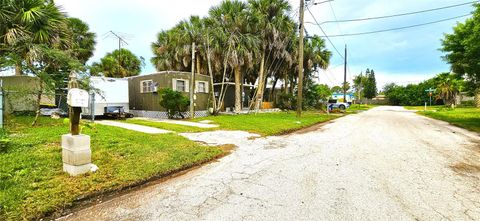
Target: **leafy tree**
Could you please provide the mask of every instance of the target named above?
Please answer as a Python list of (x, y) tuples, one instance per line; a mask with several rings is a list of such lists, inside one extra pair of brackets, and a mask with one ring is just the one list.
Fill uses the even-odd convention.
[(443, 46), (441, 50), (447, 54), (443, 57), (451, 66), (452, 71), (462, 76), (466, 76), (467, 83), (466, 88), (471, 94), (475, 94), (476, 105), (480, 107), (480, 57), (478, 56), (480, 53), (480, 45), (477, 43), (480, 42), (480, 4), (475, 4), (475, 10), (473, 13), (473, 17), (469, 18), (463, 23), (458, 23), (453, 29), (453, 34), (445, 34), (442, 44)]
[(340, 86), (333, 86), (331, 89), (332, 92), (335, 93), (343, 93), (343, 88)]
[(363, 72), (358, 75), (354, 77), (353, 82), (353, 89), (354, 89), (356, 94), (359, 99), (360, 100), (361, 100), (363, 95), (364, 95), (364, 85), (367, 80), (367, 78), (364, 74), (363, 76)]
[(141, 57), (139, 58), (130, 51), (126, 49), (119, 49), (121, 50), (116, 50), (111, 53), (107, 53), (107, 55), (100, 60), (100, 63), (95, 62), (90, 69), (90, 73), (93, 75), (98, 75), (102, 74), (103, 76), (108, 77), (120, 78), (139, 75), (142, 67), (144, 63), (144, 59)]
[(442, 73), (431, 79), (422, 82), (418, 84), (410, 84), (406, 86), (400, 86), (392, 83), (384, 86), (383, 90), (385, 95), (389, 100), (392, 105), (415, 106), (423, 105), (430, 100), (429, 95), (426, 91), (430, 88), (435, 88), (437, 89), (432, 96), (434, 104), (454, 104), (455, 98), (462, 89), (463, 80), (454, 74)]
[(168, 118), (172, 119), (178, 117), (176, 116), (180, 116), (182, 119), (185, 118), (182, 113), (186, 111), (187, 111), (190, 102), (189, 99), (180, 92), (176, 91), (174, 91), (170, 88), (166, 88), (164, 89), (160, 89), (159, 91), (159, 95), (161, 98), (160, 105), (166, 109), (167, 110)]
[(332, 92), (328, 86), (329, 85), (324, 84), (320, 84), (315, 86), (315, 90), (318, 96), (319, 100), (324, 101), (328, 101), (332, 94)]
[(367, 69), (366, 74), (366, 80), (364, 83), (364, 96), (369, 99), (370, 99), (374, 98), (377, 94), (377, 89), (375, 75), (374, 71), (372, 70)]
[(342, 83), (342, 90), (346, 90), (344, 91), (347, 92), (351, 89), (350, 82), (346, 82)]

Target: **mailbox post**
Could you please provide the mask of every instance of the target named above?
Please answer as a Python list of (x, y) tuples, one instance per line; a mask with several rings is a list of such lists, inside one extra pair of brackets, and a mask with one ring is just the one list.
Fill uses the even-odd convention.
[(86, 173), (90, 171), (92, 167), (91, 160), (90, 136), (80, 134), (80, 116), (82, 107), (88, 107), (89, 99), (89, 93), (86, 91), (78, 88), (78, 83), (76, 78), (76, 74), (72, 72), (70, 76), (70, 80), (68, 84), (69, 91), (67, 97), (67, 103), (69, 106), (70, 130), (70, 134), (66, 134), (62, 136), (62, 152), (63, 170), (73, 176), (74, 176)]

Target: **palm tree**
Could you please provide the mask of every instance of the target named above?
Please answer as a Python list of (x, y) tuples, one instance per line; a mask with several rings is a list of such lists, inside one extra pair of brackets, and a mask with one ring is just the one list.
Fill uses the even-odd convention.
[(290, 9), (289, 3), (285, 0), (249, 0), (249, 9), (254, 18), (256, 34), (260, 37), (260, 59), (258, 79), (258, 87), (255, 102), (256, 109), (258, 109), (263, 98), (264, 91), (266, 84), (267, 74), (265, 73), (272, 70), (266, 70), (265, 65), (272, 67), (269, 64), (273, 63), (275, 59), (279, 59), (286, 47), (286, 43), (284, 40), (288, 33), (293, 31), (294, 26), (287, 14)]
[(216, 26), (221, 28), (226, 38), (224, 48), (227, 48), (227, 54), (225, 54), (225, 60), (229, 67), (234, 70), (235, 86), (235, 111), (241, 111), (242, 107), (241, 103), (242, 93), (241, 95), (242, 71), (245, 71), (249, 68), (253, 68), (254, 62), (254, 57), (257, 53), (259, 44), (259, 37), (252, 34), (252, 17), (248, 12), (248, 8), (247, 4), (238, 0), (225, 0), (220, 5), (210, 9), (209, 14), (213, 21), (216, 22)]
[(444, 104), (448, 105), (452, 105), (453, 108), (456, 104), (456, 98), (463, 88), (463, 80), (450, 73), (442, 73), (435, 77), (434, 80), (436, 82), (437, 86), (438, 96), (443, 100)]
[(17, 56), (16, 71), (16, 75), (22, 75), (21, 63), (28, 59), (27, 56), (32, 53), (31, 48), (24, 45), (39, 44), (45, 44), (55, 48), (68, 48), (71, 42), (66, 38), (67, 34), (67, 25), (64, 13), (55, 5), (53, 1), (35, 0), (25, 0), (21, 1), (9, 0), (1, 0), (2, 9), (0, 11), (0, 54), (10, 53)]
[(72, 55), (76, 58), (84, 65), (93, 55), (95, 48), (96, 43), (95, 38), (96, 37), (95, 33), (89, 31), (89, 27), (86, 23), (81, 20), (77, 18), (68, 18), (67, 21), (68, 28), (71, 45)]
[(139, 75), (141, 71), (141, 67), (143, 66), (144, 62), (142, 57), (139, 58), (134, 54), (130, 51), (126, 49), (119, 49), (121, 50), (116, 50), (111, 53), (107, 53), (105, 57), (101, 59), (100, 63), (93, 63), (90, 72), (93, 75), (97, 75), (102, 74), (106, 77), (112, 77), (119, 78)]

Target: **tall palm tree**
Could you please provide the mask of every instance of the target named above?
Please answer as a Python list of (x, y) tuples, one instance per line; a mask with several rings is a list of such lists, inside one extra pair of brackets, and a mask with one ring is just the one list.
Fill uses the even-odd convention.
[(235, 86), (235, 111), (241, 111), (242, 107), (241, 103), (242, 93), (241, 95), (242, 72), (249, 68), (252, 68), (254, 64), (254, 56), (257, 54), (259, 46), (259, 37), (253, 34), (252, 33), (252, 26), (256, 24), (251, 22), (252, 17), (249, 13), (247, 4), (238, 0), (224, 0), (221, 4), (210, 9), (209, 14), (213, 21), (217, 22), (217, 26), (222, 28), (222, 32), (224, 32), (226, 37), (225, 48), (228, 48), (229, 53), (226, 54), (225, 59), (229, 67), (234, 70)]
[(289, 37), (289, 32), (293, 32), (293, 23), (287, 14), (290, 10), (290, 6), (287, 0), (249, 0), (249, 9), (255, 20), (256, 25), (255, 28), (256, 33), (260, 38), (260, 59), (258, 79), (258, 86), (255, 100), (256, 104), (256, 109), (258, 109), (260, 104), (263, 99), (264, 90), (267, 77), (268, 74), (276, 74), (274, 73), (265, 73), (272, 70), (265, 70), (270, 68), (265, 68), (265, 66), (271, 67), (275, 60), (279, 60), (286, 48), (287, 44), (285, 40), (288, 35)]

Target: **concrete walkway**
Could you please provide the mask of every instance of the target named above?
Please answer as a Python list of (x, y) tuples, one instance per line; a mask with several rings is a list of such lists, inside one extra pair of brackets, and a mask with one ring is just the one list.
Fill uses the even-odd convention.
[(140, 118), (135, 118), (137, 119), (149, 121), (166, 123), (173, 124), (181, 125), (185, 126), (189, 126), (201, 128), (216, 128), (220, 125), (202, 123), (186, 121), (176, 120), (164, 120), (148, 118), (144, 118), (138, 117)]
[(96, 121), (97, 124), (100, 124), (109, 126), (113, 126), (122, 128), (135, 131), (140, 132), (151, 134), (159, 134), (172, 133), (172, 131), (164, 130), (152, 127), (145, 126), (127, 123), (120, 122), (116, 121), (107, 121), (104, 120), (100, 121)]

